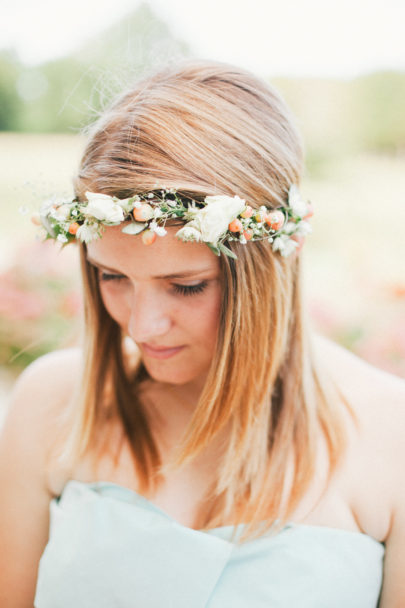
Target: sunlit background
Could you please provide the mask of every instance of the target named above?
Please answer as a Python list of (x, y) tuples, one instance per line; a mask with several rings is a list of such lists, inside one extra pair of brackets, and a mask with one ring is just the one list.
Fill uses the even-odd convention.
[(293, 110), (304, 137), (308, 164), (301, 192), (314, 203), (313, 231), (304, 248), (307, 305), (315, 328), (380, 367), (405, 378), (405, 38), (403, 31), (405, 4), (400, 0), (342, 0), (338, 3), (321, 0), (193, 0), (108, 1), (96, 0), (60, 2), (8, 0), (2, 4), (0, 43), (0, 188), (1, 198), (0, 329), (2, 333), (0, 356), (2, 392), (7, 392), (11, 379), (32, 360), (51, 349), (74, 343), (77, 335), (80, 301), (75, 250), (60, 253), (55, 246), (38, 242), (28, 216), (49, 195), (71, 195), (71, 181), (84, 143), (81, 131), (118, 90), (148, 69), (185, 57), (197, 56), (231, 62), (250, 69), (277, 87)]

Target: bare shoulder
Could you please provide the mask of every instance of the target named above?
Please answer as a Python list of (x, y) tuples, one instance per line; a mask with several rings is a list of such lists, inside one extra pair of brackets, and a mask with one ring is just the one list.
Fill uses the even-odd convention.
[(368, 421), (372, 423), (375, 417), (379, 418), (382, 413), (385, 421), (390, 425), (390, 415), (394, 415), (397, 420), (405, 416), (405, 380), (399, 377), (375, 367), (348, 350), (334, 342), (318, 334), (314, 334), (313, 341), (317, 357), (321, 359), (330, 376), (338, 385), (346, 396), (351, 400), (356, 414), (361, 418), (366, 412)]
[[(349, 445), (345, 475), (351, 486), (351, 502), (364, 531), (381, 540), (387, 541), (393, 529), (393, 521), (403, 520), (403, 531), (405, 543), (405, 404), (405, 380), (376, 368), (342, 347), (318, 335), (314, 339), (315, 353), (322, 361), (329, 375), (343, 393), (354, 413), (354, 422), (349, 435)], [(405, 545), (401, 550), (405, 553)]]
[(80, 374), (81, 357), (79, 349), (66, 349), (50, 353), (38, 359), (24, 370), (18, 379), (12, 393), (10, 403), (5, 419), (2, 435), (2, 445), (15, 441), (19, 444), (21, 456), (22, 459), (29, 449), (30, 461), (41, 463), (41, 471), (46, 478), (45, 460), (46, 454), (55, 431), (56, 421), (68, 403)]
[(405, 380), (376, 368), (340, 346), (321, 336), (313, 335), (313, 343), (316, 357), (321, 360), (329, 375), (340, 388), (353, 409), (357, 423), (349, 447), (344, 476), (350, 487), (349, 498), (350, 505), (362, 530), (385, 543), (385, 550), (383, 584), (380, 604), (381, 608), (391, 608), (405, 606), (405, 580), (403, 575), (405, 568)]
[(46, 408), (55, 403), (58, 403), (64, 400), (63, 394), (67, 388), (71, 394), (72, 385), (78, 377), (80, 370), (80, 365), (81, 359), (80, 350), (76, 348), (55, 351), (39, 358), (24, 370), (17, 381), (13, 393), (12, 402), (18, 402), (21, 408), (26, 402), (28, 409), (39, 407), (40, 408)]
[(0, 486), (2, 490), (2, 499), (0, 503), (0, 544), (4, 563), (0, 571), (0, 605), (32, 606), (36, 582), (39, 560), (47, 542), (49, 530), (49, 503), (52, 496), (48, 482), (47, 459), (47, 449), (55, 433), (55, 420), (67, 402), (74, 379), (78, 376), (80, 357), (78, 351), (59, 351), (43, 357), (27, 368), (21, 375), (15, 386), (0, 436)]
[(318, 335), (314, 337), (315, 352), (320, 358), (329, 375), (348, 401), (357, 421), (357, 429), (356, 442), (361, 441), (357, 444), (372, 462), (378, 455), (379, 460), (387, 465), (392, 465), (391, 459), (397, 460), (400, 454), (405, 458), (405, 443), (403, 439), (405, 435), (405, 380), (371, 365), (346, 349), (327, 339)]

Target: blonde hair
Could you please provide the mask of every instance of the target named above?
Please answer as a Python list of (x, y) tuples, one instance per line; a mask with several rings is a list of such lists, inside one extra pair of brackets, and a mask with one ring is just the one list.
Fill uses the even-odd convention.
[[(226, 429), (227, 443), (211, 490), (211, 506), (201, 524), (207, 528), (229, 522), (250, 522), (250, 531), (260, 523), (288, 518), (308, 488), (315, 471), (319, 428), (326, 443), (331, 472), (343, 448), (344, 436), (335, 404), (337, 398), (313, 359), (303, 305), (299, 255), (283, 258), (266, 241), (243, 245), (231, 243), (238, 256), (237, 261), (222, 256), (223, 300), (217, 344), (210, 372), (173, 467), (189, 461), (207, 447), (221, 429)], [(284, 205), (290, 185), (299, 184), (303, 165), (302, 143), (284, 102), (272, 88), (244, 70), (214, 62), (200, 61), (167, 68), (146, 78), (119, 99), (92, 129), (75, 184), (77, 196), (82, 197), (87, 190), (124, 197), (153, 189), (157, 183), (195, 197), (216, 194), (240, 195), (254, 207)], [(142, 493), (157, 483), (160, 461), (159, 454), (136, 388), (147, 375), (141, 361), (131, 370), (124, 355), (122, 331), (104, 309), (94, 269), (87, 263), (84, 248), (82, 254), (85, 300), (85, 361), (80, 405), (71, 434), (71, 454), (83, 454), (92, 444), (106, 394), (106, 378), (111, 382), (110, 400), (118, 412), (131, 448)]]

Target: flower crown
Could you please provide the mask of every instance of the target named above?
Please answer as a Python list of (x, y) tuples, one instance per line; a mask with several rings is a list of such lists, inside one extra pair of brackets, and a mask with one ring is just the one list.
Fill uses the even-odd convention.
[(288, 195), (288, 205), (272, 210), (263, 205), (258, 209), (254, 209), (238, 196), (207, 196), (202, 202), (180, 195), (173, 189), (163, 189), (137, 195), (124, 199), (98, 193), (86, 192), (86, 201), (82, 202), (77, 200), (49, 201), (42, 206), (36, 223), (41, 223), (47, 234), (47, 238), (53, 238), (65, 245), (77, 239), (86, 244), (101, 236), (105, 226), (115, 226), (124, 222), (123, 233), (134, 235), (141, 233), (143, 242), (148, 245), (166, 234), (165, 224), (169, 221), (175, 220), (186, 223), (176, 233), (177, 238), (186, 241), (205, 242), (216, 255), (224, 254), (235, 259), (235, 254), (226, 246), (224, 242), (237, 241), (245, 245), (247, 241), (268, 240), (272, 245), (273, 251), (279, 251), (282, 256), (287, 257), (299, 247), (305, 235), (311, 232), (311, 228), (307, 220), (313, 215), (312, 205), (303, 200), (296, 185), (291, 185)]

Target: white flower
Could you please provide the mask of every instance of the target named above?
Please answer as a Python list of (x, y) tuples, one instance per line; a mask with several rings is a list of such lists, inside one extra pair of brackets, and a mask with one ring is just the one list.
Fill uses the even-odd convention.
[(99, 238), (99, 228), (98, 224), (94, 223), (89, 223), (85, 222), (84, 224), (80, 226), (76, 234), (76, 238), (77, 238), (82, 242), (88, 243), (98, 238)]
[(289, 221), (284, 227), (283, 232), (284, 233), (288, 235), (290, 235), (296, 232), (297, 230), (297, 223)]
[(219, 195), (217, 196), (209, 196), (205, 198), (206, 206), (195, 213), (194, 221), (202, 236), (203, 241), (216, 245), (221, 236), (228, 230), (229, 223), (239, 215), (246, 207), (245, 201), (237, 196), (232, 197)]
[(192, 202), (188, 204), (184, 217), (185, 218), (193, 220), (199, 212), (201, 210), (199, 206), (198, 208), (193, 200)]
[(141, 203), (140, 199), (136, 199), (138, 200), (135, 200), (133, 204), (134, 208), (139, 209), (142, 205), (142, 201)]
[(133, 209), (135, 205), (132, 197), (125, 199), (118, 199), (117, 201), (117, 205), (119, 205), (123, 210), (126, 216), (127, 215), (133, 210)]
[(66, 203), (65, 203), (50, 211), (50, 216), (59, 222), (62, 222), (67, 220), (69, 216), (72, 206), (72, 204)]
[(304, 217), (308, 212), (308, 205), (302, 198), (299, 190), (296, 185), (292, 184), (290, 188), (288, 198), (288, 203), (292, 210), (294, 215), (300, 217)]
[(287, 257), (293, 252), (294, 252), (299, 243), (290, 238), (286, 235), (282, 235), (275, 238), (272, 247), (273, 251), (279, 251), (283, 257)]
[(124, 212), (121, 206), (113, 201), (112, 197), (103, 194), (86, 192), (86, 197), (89, 202), (84, 210), (86, 217), (93, 217), (101, 221), (113, 223), (118, 223), (124, 220)]
[(192, 222), (188, 223), (176, 233), (176, 237), (186, 242), (189, 241), (193, 241), (198, 242), (202, 240), (202, 236), (200, 231), (196, 227), (192, 226)]
[(63, 234), (59, 234), (57, 237), (57, 241), (58, 241), (62, 243), (66, 243), (68, 242), (68, 238)]
[(53, 228), (52, 223), (50, 220), (51, 214), (55, 207), (55, 201), (52, 199), (46, 201), (41, 205), (40, 212), (40, 220), (42, 225), (46, 231), (52, 238), (57, 238)]
[(166, 229), (163, 227), (158, 225), (156, 221), (153, 220), (149, 225), (149, 229), (153, 232), (154, 232), (159, 236), (165, 236), (167, 233)]
[(312, 227), (309, 222), (303, 220), (299, 222), (298, 227), (296, 231), (296, 234), (301, 236), (305, 236), (308, 234), (312, 233)]

